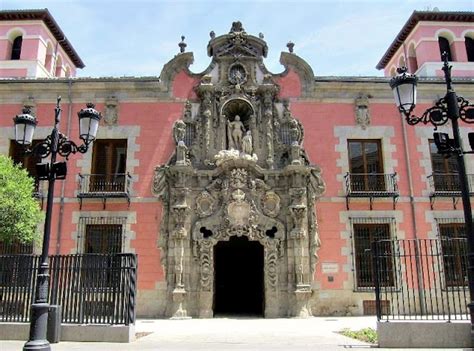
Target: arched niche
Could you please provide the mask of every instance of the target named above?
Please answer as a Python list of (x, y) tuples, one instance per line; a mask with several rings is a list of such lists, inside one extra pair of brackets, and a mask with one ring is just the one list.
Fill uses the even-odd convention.
[(236, 115), (238, 115), (246, 130), (250, 130), (250, 117), (255, 114), (254, 108), (250, 102), (243, 98), (235, 98), (231, 99), (224, 103), (221, 109), (221, 114), (226, 116), (229, 121), (234, 121)]

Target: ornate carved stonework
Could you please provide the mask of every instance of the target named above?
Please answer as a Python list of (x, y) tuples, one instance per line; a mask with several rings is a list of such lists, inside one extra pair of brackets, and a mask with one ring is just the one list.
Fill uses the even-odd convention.
[(109, 126), (112, 126), (117, 125), (118, 121), (118, 99), (114, 96), (110, 96), (105, 102), (105, 104), (104, 123)]
[(240, 22), (235, 22), (229, 34), (221, 36), (212, 35), (207, 49), (213, 60), (208, 70), (203, 73), (196, 89), (197, 99), (184, 103), (183, 118), (175, 123), (173, 132), (176, 148), (175, 155), (168, 164), (156, 167), (152, 191), (164, 204), (159, 243), (168, 286), (168, 316), (176, 318), (193, 317), (212, 317), (215, 275), (214, 248), (219, 241), (227, 241), (234, 236), (243, 236), (262, 245), (264, 253), (264, 301), (266, 317), (305, 316), (312, 315), (309, 302), (320, 240), (314, 210), (314, 202), (325, 190), (319, 167), (310, 165), (303, 146), (304, 131), (302, 125), (291, 112), (289, 102), (281, 100), (278, 95), (280, 89), (271, 73), (267, 71), (262, 62), (267, 50), (263, 37), (255, 37), (246, 33)]
[(356, 124), (360, 126), (365, 130), (370, 124), (369, 101), (369, 97), (361, 94), (355, 100), (355, 108)]

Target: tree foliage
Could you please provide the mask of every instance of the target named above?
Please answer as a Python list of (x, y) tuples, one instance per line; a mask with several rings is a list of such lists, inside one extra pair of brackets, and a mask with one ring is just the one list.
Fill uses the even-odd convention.
[(38, 225), (42, 219), (43, 215), (37, 200), (33, 197), (34, 187), (34, 180), (29, 176), (27, 171), (20, 166), (14, 164), (10, 158), (0, 154), (0, 240), (7, 243), (16, 241), (24, 243), (31, 242), (39, 238)]

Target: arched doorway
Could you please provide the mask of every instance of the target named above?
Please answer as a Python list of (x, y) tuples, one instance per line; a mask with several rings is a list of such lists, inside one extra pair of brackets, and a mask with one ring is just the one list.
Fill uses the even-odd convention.
[(249, 241), (247, 237), (238, 237), (234, 236), (228, 241), (220, 241), (215, 245), (214, 250), (215, 283), (214, 300), (214, 315), (232, 315), (263, 316), (264, 306), (264, 247), (257, 241)]

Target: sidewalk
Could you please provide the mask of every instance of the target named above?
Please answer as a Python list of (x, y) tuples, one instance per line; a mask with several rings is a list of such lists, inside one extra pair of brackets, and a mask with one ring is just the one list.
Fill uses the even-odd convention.
[[(377, 346), (342, 336), (337, 332), (345, 328), (357, 330), (367, 327), (376, 328), (376, 317), (314, 317), (307, 319), (263, 319), (227, 318), (176, 320), (138, 320), (136, 326), (136, 332), (140, 335), (150, 334), (138, 338), (135, 342), (127, 344), (63, 342), (52, 345), (52, 350), (56, 351), (67, 350), (111, 350), (115, 351), (130, 350), (252, 350), (343, 350), (351, 349), (358, 350), (367, 350)], [(19, 351), (25, 342), (15, 341), (4, 341), (0, 347), (0, 351)]]

